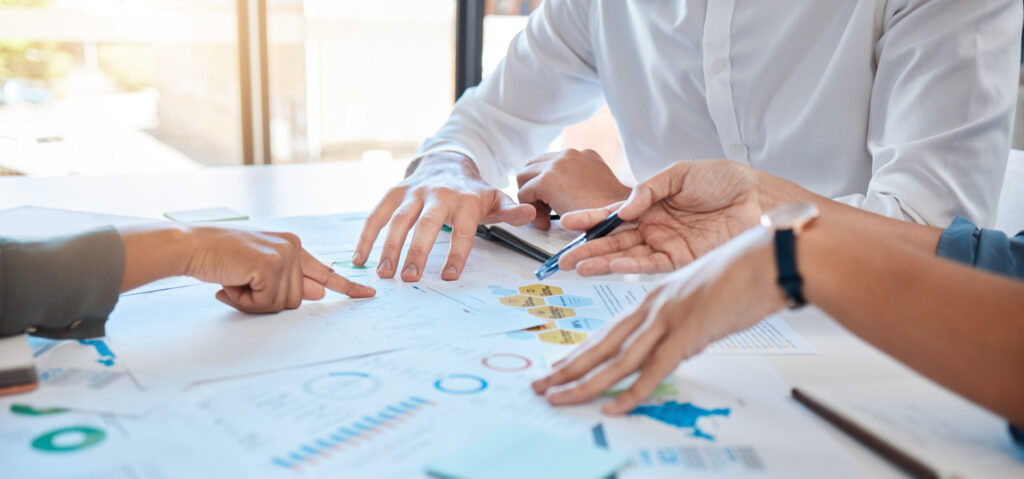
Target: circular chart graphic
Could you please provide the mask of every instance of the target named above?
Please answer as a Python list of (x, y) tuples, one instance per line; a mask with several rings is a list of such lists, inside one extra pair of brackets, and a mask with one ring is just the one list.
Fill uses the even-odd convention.
[(525, 357), (517, 354), (505, 353), (498, 353), (487, 356), (482, 359), (482, 364), (489, 369), (505, 372), (515, 372), (525, 370), (532, 366), (532, 361)]
[(100, 429), (88, 426), (74, 426), (51, 431), (34, 439), (31, 444), (34, 449), (47, 452), (76, 452), (96, 445), (102, 442), (106, 437), (106, 432)]
[(487, 381), (477, 376), (466, 374), (453, 374), (437, 380), (434, 384), (435, 388), (444, 393), (458, 395), (466, 395), (475, 394), (484, 391), (488, 385)]
[(304, 387), (306, 391), (312, 395), (328, 399), (347, 399), (365, 396), (377, 391), (381, 387), (378, 379), (368, 374), (359, 372), (332, 372), (327, 374), (314, 377), (306, 381)]

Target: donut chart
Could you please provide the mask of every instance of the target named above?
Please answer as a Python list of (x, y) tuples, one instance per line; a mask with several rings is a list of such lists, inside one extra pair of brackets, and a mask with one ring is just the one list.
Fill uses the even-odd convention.
[(532, 361), (528, 358), (521, 355), (509, 353), (496, 353), (484, 357), (481, 361), (484, 366), (490, 369), (503, 372), (516, 372), (528, 369), (533, 365)]
[(479, 393), (485, 390), (488, 386), (488, 382), (484, 379), (474, 375), (466, 374), (451, 374), (435, 381), (434, 386), (438, 391), (448, 394), (457, 395), (470, 395)]
[(46, 452), (62, 453), (69, 452), (74, 452), (89, 448), (102, 442), (106, 437), (106, 432), (101, 429), (88, 426), (74, 426), (54, 430), (37, 437), (30, 443), (34, 449)]

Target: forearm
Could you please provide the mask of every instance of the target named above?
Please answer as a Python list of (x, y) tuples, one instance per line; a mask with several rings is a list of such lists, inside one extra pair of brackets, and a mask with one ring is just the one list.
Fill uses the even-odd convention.
[(125, 257), (123, 243), (115, 229), (107, 227), (75, 235), (36, 241), (0, 240), (0, 336), (26, 332), (52, 338), (67, 339), (103, 336), (105, 320), (117, 301)]
[(479, 168), (473, 160), (461, 153), (452, 151), (437, 151), (439, 152), (428, 153), (413, 160), (407, 168), (405, 177), (407, 178), (418, 172), (424, 175), (432, 175), (444, 173), (458, 175), (462, 177), (477, 179), (481, 178)]
[(970, 269), (964, 266), (935, 258), (929, 254), (837, 218), (824, 215), (801, 235), (798, 244), (798, 265), (804, 278), (806, 297), (854, 333), (921, 373), (1018, 424), (1024, 423), (1024, 327), (1024, 283)]
[(124, 272), (121, 284), (121, 291), (127, 291), (162, 278), (184, 275), (196, 249), (195, 238), (190, 227), (177, 224), (130, 226), (118, 228), (125, 246), (125, 261)]
[(762, 211), (767, 211), (784, 204), (799, 202), (813, 202), (818, 206), (822, 218), (828, 218), (852, 230), (860, 231), (867, 235), (880, 238), (884, 237), (895, 243), (934, 256), (942, 233), (942, 229), (887, 217), (847, 205), (813, 193), (794, 183), (758, 170), (757, 188)]

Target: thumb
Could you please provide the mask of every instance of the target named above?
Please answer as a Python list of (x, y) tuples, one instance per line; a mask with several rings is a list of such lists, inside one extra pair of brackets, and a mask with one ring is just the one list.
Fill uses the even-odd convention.
[(611, 214), (620, 208), (623, 202), (619, 202), (603, 207), (576, 211), (568, 213), (562, 216), (560, 221), (561, 225), (567, 229), (577, 231), (584, 231), (594, 226), (605, 219)]
[(534, 206), (529, 204), (518, 204), (507, 195), (501, 192), (496, 192), (496, 203), (489, 215), (483, 219), (484, 223), (504, 222), (516, 226), (522, 226), (532, 221), (536, 216), (537, 212)]
[(682, 192), (686, 177), (692, 162), (677, 162), (649, 179), (639, 184), (624, 203), (619, 211), (620, 218), (625, 221), (631, 221), (638, 218), (654, 204), (664, 199)]

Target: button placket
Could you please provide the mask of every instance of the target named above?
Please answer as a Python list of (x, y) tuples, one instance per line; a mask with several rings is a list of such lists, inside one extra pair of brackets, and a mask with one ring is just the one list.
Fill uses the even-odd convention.
[(735, 7), (735, 0), (717, 0), (708, 2), (703, 37), (704, 72), (707, 104), (712, 121), (715, 126), (723, 153), (731, 160), (749, 164), (748, 150), (742, 141), (733, 100), (732, 80), (732, 67), (730, 57), (732, 18)]

